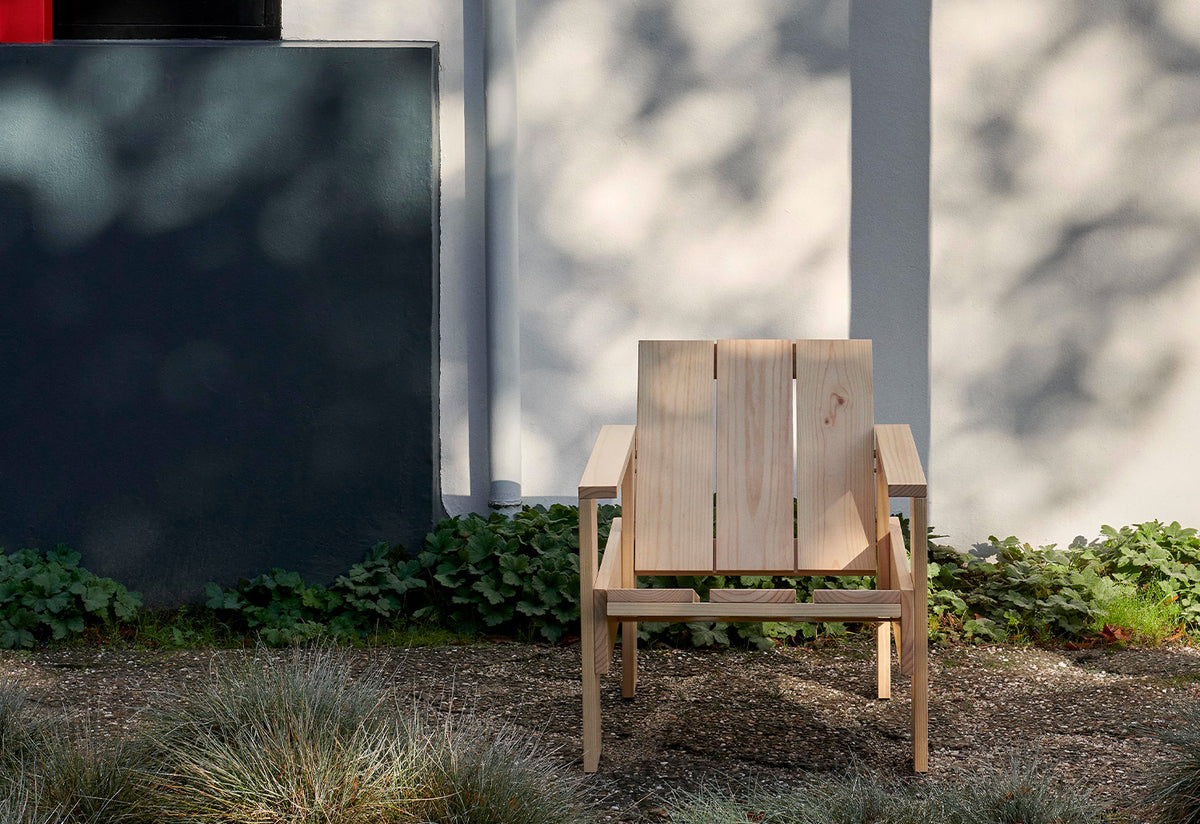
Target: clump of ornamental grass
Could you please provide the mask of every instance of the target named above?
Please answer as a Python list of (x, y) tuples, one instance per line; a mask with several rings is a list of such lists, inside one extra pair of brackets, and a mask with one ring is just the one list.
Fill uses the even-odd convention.
[(191, 824), (397, 824), (432, 821), (441, 824), (567, 824), (576, 820), (576, 781), (564, 777), (538, 752), (532, 739), (510, 730), (493, 730), (473, 716), (435, 725), (411, 710), (399, 711), (387, 698), (388, 677), (377, 670), (352, 678), (346, 652), (320, 648), (272, 658), (261, 656), (248, 665), (214, 672), (206, 682), (178, 696), (173, 705), (152, 715), (141, 751), (142, 762), (157, 765), (143, 772), (143, 786), (155, 821), (185, 821)]
[(21, 687), (9, 681), (0, 682), (0, 824), (102, 824), (132, 820), (139, 815), (140, 795), (137, 782), (139, 766), (133, 751), (125, 744), (106, 745), (94, 738), (83, 726), (37, 718), (30, 712), (27, 694)]
[(144, 784), (160, 820), (220, 824), (279, 822), (339, 824), (416, 821), (412, 811), (422, 780), (421, 752), (411, 747), (408, 726), (383, 704), (384, 678), (379, 672), (352, 679), (344, 654), (328, 648), (307, 653), (299, 649), (277, 661), (261, 656), (247, 665), (213, 672), (208, 681), (178, 696), (174, 704), (151, 717), (144, 750), (157, 767), (144, 773)]
[(0, 824), (37, 824), (50, 819), (50, 810), (39, 804), (35, 777), (28, 772), (23, 764), (29, 741), (31, 719), (27, 712), (27, 695), (24, 689), (8, 679), (0, 679)]
[(578, 797), (582, 779), (572, 773), (568, 774), (540, 750), (536, 738), (513, 727), (491, 727), (480, 717), (467, 715), (445, 721), (440, 725), (423, 725), (415, 730), (423, 741), (428, 768), (424, 802), (420, 805), (422, 819), (447, 824), (569, 824), (586, 820)]
[(41, 802), (38, 782), (33, 776), (18, 767), (17, 769), (3, 774), (3, 783), (0, 787), (0, 824), (56, 824), (67, 820), (67, 811), (57, 806)]
[(115, 807), (99, 809), (94, 805), (89, 808), (79, 804), (72, 805), (58, 799), (61, 793), (56, 793), (46, 780), (22, 769), (6, 777), (5, 788), (0, 794), (0, 824), (104, 824), (131, 820), (117, 812)]
[(897, 780), (870, 775), (859, 769), (842, 775), (815, 777), (800, 788), (774, 789), (760, 787), (746, 793), (702, 789), (698, 793), (676, 795), (670, 820), (674, 824), (725, 824), (736, 821), (752, 821), (767, 824), (875, 824), (882, 821), (891, 824), (929, 824), (929, 804), (911, 788)]
[(1040, 774), (1035, 763), (1014, 761), (1004, 767), (985, 766), (980, 772), (947, 779), (928, 779), (919, 783), (869, 773), (860, 767), (844, 773), (816, 777), (800, 788), (772, 789), (759, 787), (747, 793), (703, 790), (694, 794), (681, 794), (674, 799), (671, 824), (727, 824), (738, 820), (776, 824), (1095, 824), (1100, 818), (1083, 793), (1050, 780)]
[(1156, 820), (1165, 824), (1200, 824), (1200, 708), (1188, 707), (1178, 712), (1169, 725), (1154, 731), (1157, 736), (1170, 749), (1170, 757), (1156, 767), (1156, 780), (1144, 797)]
[[(27, 693), (21, 686), (8, 679), (0, 679), (0, 766), (14, 759), (18, 759), (27, 747), (34, 729), (37, 723), (30, 713)], [(6, 773), (0, 768), (0, 777)]]
[(400, 711), (387, 699), (388, 678), (377, 670), (353, 678), (345, 650), (297, 650), (274, 658), (264, 653), (243, 664), (214, 670), (202, 684), (190, 685), (163, 708), (148, 712), (143, 732), (131, 744), (101, 745), (81, 727), (36, 722), (28, 713), (23, 690), (5, 682), (0, 687), (0, 824), (352, 824), (570, 824), (583, 820), (578, 798), (579, 778), (567, 776), (539, 751), (535, 739), (512, 728), (494, 727), (472, 714), (435, 724), (413, 711)]
[(953, 782), (934, 782), (928, 794), (940, 793), (946, 820), (955, 824), (1084, 824), (1092, 824), (1100, 820), (1100, 812), (1090, 800), (1090, 795), (1086, 788), (1053, 779), (1043, 773), (1036, 759), (1014, 755), (1005, 764), (985, 763), (978, 773), (968, 774)]
[(53, 813), (47, 820), (67, 824), (115, 824), (142, 820), (146, 811), (139, 781), (143, 766), (139, 759), (139, 753), (123, 742), (108, 744), (100, 741), (80, 725), (45, 725), (41, 735), (36, 738), (21, 766), (38, 809)]

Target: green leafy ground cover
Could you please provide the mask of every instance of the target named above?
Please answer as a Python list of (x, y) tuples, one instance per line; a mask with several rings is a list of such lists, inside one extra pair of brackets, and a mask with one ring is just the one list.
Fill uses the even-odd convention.
[[(113, 580), (98, 577), (79, 566), (79, 555), (61, 546), (43, 554), (29, 549), (0, 554), (0, 648), (27, 648), (46, 643), (79, 641), (136, 643), (160, 648), (257, 642), (278, 645), (324, 639), (346, 642), (400, 642), (457, 635), (557, 642), (578, 634), (578, 512), (574, 506), (526, 507), (512, 517), (464, 515), (439, 522), (418, 551), (381, 543), (331, 584), (306, 581), (296, 572), (276, 568), (227, 588), (211, 582), (196, 606), (167, 615), (142, 609), (140, 596)], [(1195, 529), (1154, 521), (1116, 529), (1106, 526), (1093, 542), (1068, 548), (1034, 547), (1015, 538), (991, 539), (993, 553), (985, 558), (961, 553), (931, 540), (929, 554), (931, 639), (938, 641), (1094, 643), (1098, 641), (1153, 643), (1189, 637), (1200, 628), (1200, 540)], [(854, 630), (840, 624), (643, 624), (638, 638), (647, 645), (766, 648)], [(644, 586), (690, 586), (705, 596), (712, 587), (795, 588), (803, 600), (816, 588), (870, 586), (869, 579), (850, 577), (802, 578), (756, 576), (644, 578)], [(603, 505), (600, 509), (601, 545), (620, 507)]]
[(80, 555), (61, 545), (45, 553), (25, 549), (8, 555), (0, 548), (0, 648), (32, 647), (37, 640), (60, 640), (82, 633), (88, 624), (110, 624), (132, 619), (141, 605), (140, 596), (111, 579), (99, 577), (79, 566)]

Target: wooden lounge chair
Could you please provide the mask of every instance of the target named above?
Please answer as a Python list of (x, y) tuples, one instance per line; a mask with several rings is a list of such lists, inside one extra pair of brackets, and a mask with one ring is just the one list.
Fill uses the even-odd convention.
[[(601, 748), (599, 676), (608, 672), (618, 623), (622, 639), (623, 696), (633, 697), (636, 685), (636, 623), (640, 621), (829, 621), (878, 622), (878, 695), (890, 698), (891, 634), (896, 636), (902, 672), (911, 676), (913, 765), (916, 772), (927, 771), (927, 688), (926, 481), (908, 425), (873, 425), (871, 341), (720, 340), (714, 341), (642, 341), (639, 346), (637, 426), (603, 426), (579, 485), (584, 771), (597, 770)], [(637, 588), (638, 575), (714, 575), (875, 575), (876, 590), (816, 590), (812, 603), (798, 603), (794, 590), (713, 590), (705, 603), (690, 589)], [(598, 567), (597, 500), (619, 496), (624, 516), (613, 521), (602, 562)], [(911, 497), (911, 567), (897, 518), (888, 518), (889, 497)]]

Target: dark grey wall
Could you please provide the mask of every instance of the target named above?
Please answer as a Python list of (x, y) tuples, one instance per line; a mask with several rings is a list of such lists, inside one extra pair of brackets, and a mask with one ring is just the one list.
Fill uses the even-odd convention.
[(84, 565), (142, 591), (150, 604), (197, 599), (206, 580), (226, 582), (280, 565), (323, 580), (349, 567), (375, 540), (402, 541), (414, 548), (440, 511), (436, 466), (435, 53), (432, 49), (192, 44), (65, 45), (0, 48), (0, 443), (0, 546), (11, 548), (67, 543), (82, 552)]

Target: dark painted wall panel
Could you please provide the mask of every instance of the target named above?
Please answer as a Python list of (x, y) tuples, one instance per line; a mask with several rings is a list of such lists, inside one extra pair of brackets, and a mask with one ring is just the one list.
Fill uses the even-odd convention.
[(151, 603), (196, 599), (206, 580), (230, 581), (280, 565), (325, 580), (350, 566), (376, 540), (400, 540), (415, 547), (441, 509), (437, 490), (433, 123), (434, 53), (429, 49), (255, 45), (61, 45), (0, 48), (0, 388), (0, 547), (70, 545), (83, 553), (85, 566), (142, 590)]

